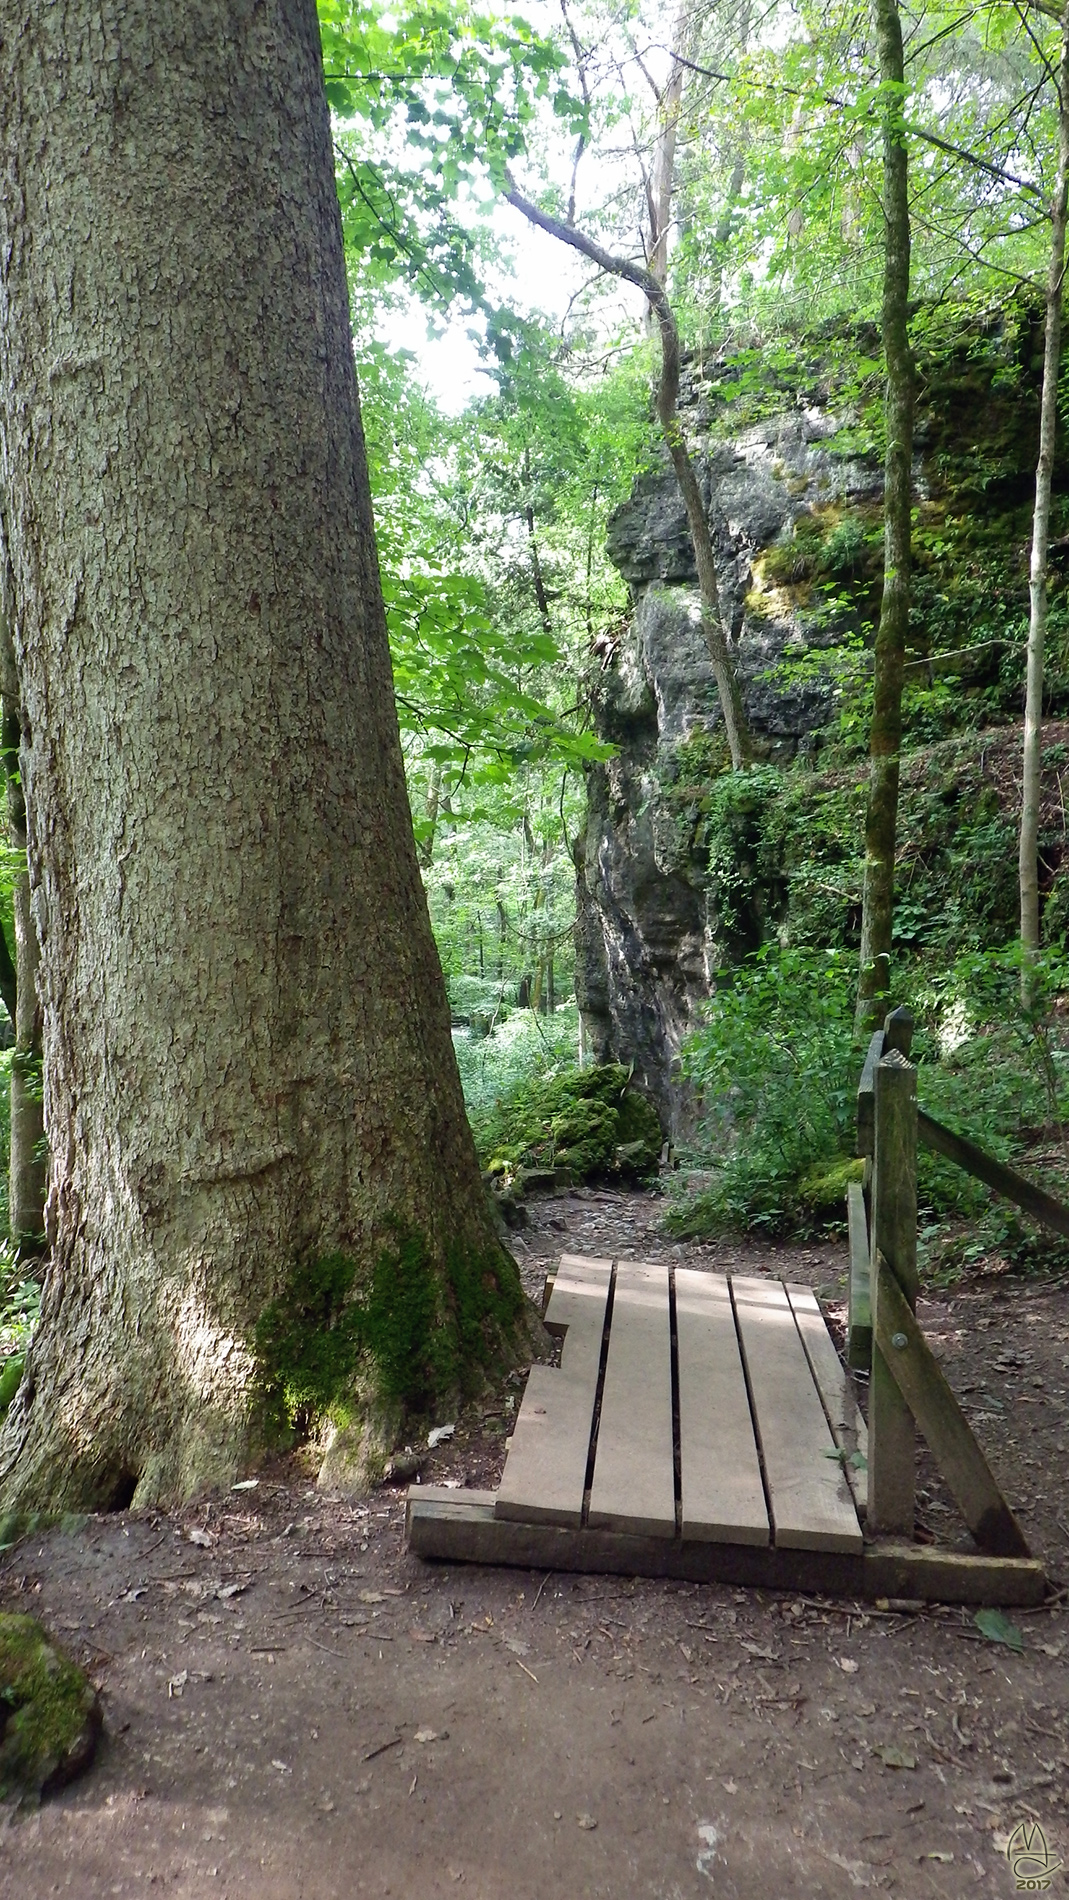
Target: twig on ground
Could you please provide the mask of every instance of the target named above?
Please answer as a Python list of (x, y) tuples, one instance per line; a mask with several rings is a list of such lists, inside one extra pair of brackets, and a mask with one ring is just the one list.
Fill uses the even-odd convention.
[(531, 1611), (534, 1611), (550, 1578), (553, 1574), (552, 1570), (546, 1574), (541, 1583), (531, 1606)]

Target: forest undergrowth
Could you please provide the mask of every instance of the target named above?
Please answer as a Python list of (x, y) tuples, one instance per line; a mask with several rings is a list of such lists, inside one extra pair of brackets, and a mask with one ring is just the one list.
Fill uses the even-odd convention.
[[(681, 1053), (679, 1082), (687, 1100), (686, 1130), (667, 1171), (643, 1177), (665, 1199), (665, 1223), (680, 1236), (745, 1232), (804, 1238), (844, 1226), (846, 1185), (861, 1165), (855, 1160), (856, 1091), (862, 1056), (854, 1030), (860, 793), (849, 771), (758, 768), (744, 778), (712, 772), (699, 748), (675, 790), (687, 825), (702, 824), (724, 947), (715, 990)], [(904, 812), (892, 993), (913, 1011), (920, 1105), (956, 1131), (1069, 1200), (1069, 968), (1061, 770), (1066, 754), (1059, 725), (1045, 750), (1044, 847), (1048, 870), (1045, 920), (1048, 937), (1029, 1008), (1023, 1006), (1014, 912), (1012, 731), (977, 734), (916, 750), (903, 762)], [(561, 1113), (576, 1113), (578, 1021), (574, 998), (545, 1014), (516, 1006), (516, 988), (454, 975), (450, 993), (469, 1018), (455, 1038), (468, 1110), (485, 1168), (571, 1168), (577, 1179), (612, 1175), (605, 1148), (579, 1148)], [(942, 1158), (923, 1150), (919, 1162), (921, 1265), (930, 1285), (974, 1272), (1069, 1273), (1069, 1248)]]

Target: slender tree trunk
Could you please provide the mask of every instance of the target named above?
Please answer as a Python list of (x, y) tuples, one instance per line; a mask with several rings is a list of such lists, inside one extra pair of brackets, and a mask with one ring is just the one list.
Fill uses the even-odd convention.
[(8, 821), (11, 841), (24, 860), (13, 892), (16, 974), (13, 1019), (16, 1034), (10, 1073), (10, 1136), (8, 1182), (8, 1234), (21, 1256), (39, 1255), (45, 1248), (44, 1212), (48, 1173), (43, 1100), (43, 1022), (38, 980), (39, 947), (32, 913), (27, 855), (27, 818), (20, 759), (22, 735), (17, 670), (11, 633), (13, 594), (10, 567), (0, 545), (0, 739), (6, 784)]
[(17, 1013), (17, 973), (15, 961), (12, 957), (5, 930), (0, 925), (0, 997), (14, 1030)]
[(592, 649), (594, 639), (593, 596), (592, 592), (595, 536), (600, 527), (600, 517), (597, 511), (597, 504), (599, 493), (599, 481), (595, 479), (592, 487), (588, 514), (585, 569), (585, 599), (584, 606), (585, 624), (588, 643)]
[(4, 536), (13, 572), (33, 906), (41, 952), (52, 1260), (26, 1375), (0, 1436), (0, 1511), (173, 1501), (233, 1480), (259, 1442), (256, 1326), (268, 1302), (315, 1290), (326, 1258), (351, 1262), (365, 1403), (450, 1404), (475, 1359), (516, 1358), (524, 1312), (516, 1269), (495, 1236), (463, 1107), (446, 999), (417, 865), (394, 704), (352, 355), (342, 243), (315, 0), (0, 0), (0, 400)]
[(429, 869), (433, 862), (435, 843), (442, 793), (443, 773), (440, 761), (432, 761), (431, 771), (425, 801), (425, 820), (422, 841), (419, 848), (419, 858), (424, 869)]
[[(683, 0), (673, 28), (672, 43), (675, 50), (669, 77), (657, 100), (659, 126), (648, 193), (648, 212), (650, 227), (648, 266), (650, 273), (664, 288), (667, 284), (668, 266), (668, 249), (676, 171), (676, 148), (685, 74), (685, 68), (678, 54), (686, 56), (690, 49), (692, 16), (691, 0)], [(649, 308), (650, 324), (655, 321), (655, 312)]]
[(663, 366), (656, 399), (658, 418), (682, 494), (695, 555), (701, 601), (703, 630), (718, 691), (733, 770), (742, 770), (749, 762), (753, 748), (736, 671), (721, 610), (714, 552), (698, 481), (678, 412), (680, 369), (680, 342), (675, 317), (664, 289), (650, 271), (628, 259), (616, 258), (576, 228), (569, 226), (526, 199), (510, 181), (506, 199), (533, 224), (588, 257), (603, 271), (635, 284), (644, 294), (658, 322)]
[(870, 774), (865, 826), (865, 870), (857, 1017), (860, 1030), (877, 1026), (887, 1006), (892, 933), (903, 682), (910, 600), (912, 461), (915, 371), (908, 331), (910, 271), (910, 229), (907, 143), (902, 123), (904, 84), (903, 42), (897, 0), (876, 0), (875, 10), (882, 90), (884, 175), (883, 200), (885, 234), (882, 331), (886, 370), (886, 433), (884, 519), (884, 582), (874, 659), (874, 693), (870, 741)]
[[(532, 566), (532, 580), (539, 614), (544, 631), (552, 635), (552, 623), (549, 602), (545, 587), (541, 564), (533, 504), (528, 498), (524, 505), (524, 516), (528, 532)], [(522, 484), (525, 494), (529, 494), (531, 483), (529, 450), (524, 450)]]
[(1061, 24), (1061, 53), (1057, 78), (1059, 158), (1051, 210), (1051, 245), (1046, 300), (1045, 344), (1030, 572), (1030, 611), (1027, 658), (1019, 861), (1022, 1002), (1029, 1007), (1034, 997), (1034, 961), (1040, 947), (1038, 844), (1041, 783), (1041, 733), (1045, 644), (1048, 598), (1048, 546), (1057, 421), (1057, 397), (1060, 366), (1069, 171), (1069, 6), (1064, 8)]
[(734, 154), (729, 175), (724, 204), (714, 230), (711, 252), (715, 265), (715, 273), (703, 301), (703, 321), (710, 329), (721, 307), (729, 244), (746, 174), (744, 153), (741, 149)]
[[(14, 889), (14, 918), (17, 969), (16, 1036), (10, 1071), (9, 1234), (20, 1255), (38, 1255), (45, 1249), (45, 1203), (48, 1174), (44, 1116), (43, 1063), (43, 1015), (38, 980), (40, 953), (31, 902), (28, 865), (19, 872)], [(3, 742), (7, 775), (9, 825), (13, 844), (25, 855), (27, 848), (26, 808), (19, 768), (20, 723), (17, 712), (8, 710), (6, 701), (3, 723)]]
[(43, 1054), (43, 1016), (38, 981), (40, 952), (32, 910), (28, 870), (21, 870), (15, 887), (14, 904), (18, 985), (15, 1046), (11, 1065), (9, 1203), (9, 1234), (21, 1256), (40, 1255), (45, 1249), (45, 1207), (48, 1178), (47, 1146), (44, 1113)]

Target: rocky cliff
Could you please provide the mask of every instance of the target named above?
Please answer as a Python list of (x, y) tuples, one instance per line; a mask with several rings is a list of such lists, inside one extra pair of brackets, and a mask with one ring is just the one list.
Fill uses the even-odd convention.
[[(609, 525), (609, 553), (631, 590), (632, 608), (624, 628), (598, 653), (596, 728), (618, 748), (615, 758), (589, 773), (587, 831), (578, 851), (577, 986), (588, 1046), (597, 1059), (630, 1063), (674, 1133), (681, 1112), (674, 1070), (680, 1044), (720, 965), (783, 925), (783, 907), (773, 891), (743, 929), (725, 930), (723, 880), (711, 864), (703, 795), (726, 765), (715, 686), (701, 630), (694, 559), (678, 489), (667, 461), (640, 479)], [(689, 367), (683, 409), (714, 534), (724, 608), (759, 754), (777, 764), (817, 755), (839, 723), (845, 668), (859, 708), (855, 749), (863, 735), (864, 654), (878, 610), (882, 547), (878, 383), (845, 396), (811, 355), (800, 386), (762, 387), (740, 427), (727, 397), (756, 382), (751, 360), (732, 389), (733, 363)], [(982, 327), (922, 380), (914, 473), (918, 526), (912, 717), (922, 739), (926, 725), (1011, 716), (1019, 671), (1015, 646), (1026, 612), (1026, 545), (1035, 449), (1035, 323)]]

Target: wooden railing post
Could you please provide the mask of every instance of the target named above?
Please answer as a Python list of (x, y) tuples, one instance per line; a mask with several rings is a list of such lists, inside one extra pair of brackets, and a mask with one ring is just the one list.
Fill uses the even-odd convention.
[(916, 1071), (900, 1048), (893, 1047), (874, 1066), (874, 1165), (873, 1169), (870, 1280), (873, 1309), (873, 1348), (869, 1411), (869, 1522), (872, 1529), (911, 1538), (913, 1531), (915, 1478), (915, 1434), (913, 1416), (875, 1339), (879, 1321), (879, 1256), (885, 1261), (911, 1310), (915, 1309), (918, 1286), (917, 1263), (917, 1186), (916, 1182), (917, 1106)]
[(900, 1006), (886, 1015), (884, 1026), (884, 1054), (894, 1049), (898, 1051), (908, 1058), (910, 1054), (914, 1027), (914, 1020), (912, 1012), (907, 1006)]

